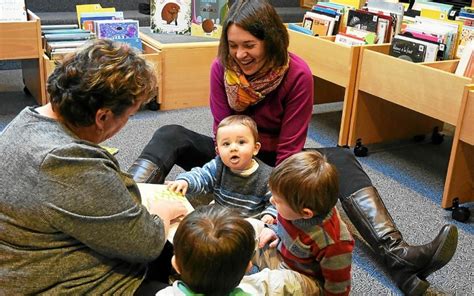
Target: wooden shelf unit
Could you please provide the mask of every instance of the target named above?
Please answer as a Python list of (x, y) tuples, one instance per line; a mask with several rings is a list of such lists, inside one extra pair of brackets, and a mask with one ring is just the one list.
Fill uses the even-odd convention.
[(160, 52), (162, 64), (161, 68), (160, 101), (160, 110), (168, 110), (194, 107), (205, 106), (209, 106), (210, 82), (210, 69), (212, 62), (217, 56), (218, 41), (177, 43), (162, 43), (145, 34), (141, 34), (142, 39)]
[(352, 108), (352, 103), (354, 94), (358, 63), (361, 48), (366, 46), (354, 46), (350, 47), (345, 45), (334, 43), (335, 36), (323, 37), (315, 37), (288, 29), (290, 40), (289, 51), (294, 53), (306, 61), (310, 68), (314, 77), (315, 89), (315, 95), (314, 104), (320, 104), (332, 102), (343, 101), (343, 107), (340, 130), (339, 134), (338, 145), (343, 146), (348, 145), (348, 134)]
[(437, 126), (441, 128), (444, 122), (454, 126), (457, 124), (465, 84), (471, 83), (471, 79), (453, 74), (459, 60), (419, 64), (409, 62), (388, 55), (389, 45), (378, 45), (380, 46), (366, 47), (361, 49), (350, 125), (348, 142), (351, 146), (356, 144), (356, 139), (361, 138), (363, 144), (367, 144), (412, 137), (416, 135), (429, 133)]
[[(154, 70), (157, 75), (158, 81), (158, 85), (160, 86), (162, 83), (162, 55), (160, 51), (156, 49), (146, 41), (142, 40), (143, 52), (141, 56), (146, 59), (149, 63), (153, 65)], [(47, 80), (49, 76), (54, 70), (55, 66), (56, 68), (55, 60), (51, 60), (47, 55), (43, 53), (42, 58), (44, 65), (44, 73), (41, 79), (44, 81), (44, 85), (46, 85)], [(157, 99), (157, 103), (161, 103), (162, 95), (162, 87), (159, 86)]]
[(43, 67), (42, 56), (43, 52), (41, 38), (41, 25), (39, 17), (32, 12), (28, 10), (28, 20), (24, 22), (0, 22), (0, 60), (22, 60), (22, 69), (24, 82), (26, 87), (39, 104), (45, 104), (46, 100), (45, 95), (45, 88), (44, 81), (41, 79), (43, 71)]
[(460, 109), (450, 157), (441, 207), (445, 208), (450, 208), (454, 198), (458, 197), (460, 203), (470, 202), (474, 201), (474, 84), (466, 85)]

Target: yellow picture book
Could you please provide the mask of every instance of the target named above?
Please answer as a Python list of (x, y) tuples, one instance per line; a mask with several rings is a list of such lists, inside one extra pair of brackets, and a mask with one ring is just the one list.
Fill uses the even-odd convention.
[(78, 25), (81, 26), (80, 18), (82, 13), (101, 12), (116, 12), (115, 7), (107, 8), (101, 8), (103, 7), (99, 4), (84, 4), (80, 5), (76, 5), (76, 9)]
[[(173, 200), (182, 202), (186, 208), (188, 214), (194, 210), (193, 206), (189, 202), (185, 196), (169, 191), (166, 185), (160, 184), (137, 183), (141, 195), (142, 203), (148, 210), (153, 203), (159, 203), (165, 200)], [(182, 218), (176, 221), (172, 221), (167, 238), (171, 242), (173, 241), (173, 237)]]

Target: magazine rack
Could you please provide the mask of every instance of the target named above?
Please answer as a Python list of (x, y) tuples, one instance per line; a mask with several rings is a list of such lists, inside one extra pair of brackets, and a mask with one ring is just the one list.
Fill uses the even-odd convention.
[(25, 86), (39, 104), (46, 104), (44, 79), (41, 79), (43, 71), (41, 33), (41, 26), (39, 17), (32, 12), (27, 10), (28, 20), (21, 22), (0, 22), (0, 60), (22, 60), (22, 70)]
[(388, 56), (389, 45), (380, 45), (378, 46), (362, 48), (360, 54), (357, 79), (348, 138), (349, 145), (354, 145), (359, 137), (365, 145), (366, 144), (406, 138), (431, 132), (436, 126), (441, 127), (445, 123), (456, 126), (465, 84), (471, 83), (471, 79), (453, 74), (459, 60), (419, 64)]
[(217, 57), (218, 40), (209, 38), (189, 36), (181, 36), (151, 33), (150, 28), (141, 29), (141, 35), (142, 40), (148, 43), (160, 52), (162, 62), (161, 75), (163, 78), (159, 87), (161, 95), (160, 110), (166, 110), (186, 108), (202, 106), (209, 106), (210, 80), (210, 69), (212, 62)]
[[(162, 58), (161, 53), (148, 43), (142, 39), (143, 53), (140, 55), (144, 58), (150, 63), (151, 63), (157, 76), (158, 82), (158, 86), (162, 85), (162, 75), (161, 77), (162, 69)], [(47, 55), (43, 53), (42, 58), (44, 65), (44, 70), (42, 78), (44, 85), (46, 85), (45, 81), (46, 82), (49, 76), (53, 71), (56, 65), (54, 60), (51, 60)], [(159, 104), (161, 103), (162, 95), (162, 88), (158, 87), (158, 94), (156, 99)], [(47, 97), (46, 92), (44, 97)]]
[(320, 104), (339, 101), (343, 101), (343, 107), (340, 130), (339, 134), (338, 145), (344, 146), (348, 144), (348, 133), (357, 73), (358, 61), (362, 46), (353, 46), (351, 47), (333, 42), (335, 37), (331, 36), (327, 37), (315, 37), (288, 29), (290, 40), (289, 51), (294, 53), (306, 61), (310, 68), (314, 77), (315, 89), (315, 95), (314, 104)]
[(449, 162), (442, 202), (442, 208), (451, 208), (454, 198), (458, 197), (460, 203), (470, 202), (474, 201), (474, 85), (466, 85), (460, 109)]

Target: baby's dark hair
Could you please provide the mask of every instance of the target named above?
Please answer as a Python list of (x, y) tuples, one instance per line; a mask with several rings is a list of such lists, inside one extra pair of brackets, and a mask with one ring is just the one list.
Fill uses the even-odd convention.
[(255, 232), (251, 224), (240, 216), (235, 210), (216, 205), (210, 205), (197, 208), (182, 220), (177, 230), (173, 240), (176, 264), (180, 272), (182, 281), (195, 293), (201, 293), (207, 296), (227, 295), (238, 286), (244, 275), (255, 249)]
[(314, 214), (324, 215), (328, 214), (337, 203), (339, 192), (339, 183), (337, 171), (334, 166), (327, 161), (326, 157), (316, 151), (305, 151), (292, 155), (279, 164), (272, 172), (269, 181), (269, 185), (272, 192), (286, 201), (293, 211), (300, 213), (305, 207), (316, 213)]

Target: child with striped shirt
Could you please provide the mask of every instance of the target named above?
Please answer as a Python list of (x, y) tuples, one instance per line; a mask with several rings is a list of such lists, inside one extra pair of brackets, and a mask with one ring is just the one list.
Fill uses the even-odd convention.
[(338, 177), (335, 167), (328, 163), (325, 157), (316, 151), (305, 151), (290, 156), (274, 169), (269, 180), (270, 188), (273, 194), (271, 201), (278, 211), (277, 224), (268, 225), (259, 233), (259, 251), (254, 258), (254, 264), (260, 268), (267, 267), (273, 269), (288, 268), (312, 277), (319, 281), (324, 291), (324, 295), (348, 295), (351, 287), (351, 266), (354, 241), (345, 224), (341, 219), (335, 206), (337, 201), (339, 192)]
[(184, 194), (190, 193), (191, 195), (213, 193), (215, 203), (228, 207), (237, 208), (243, 217), (251, 217), (260, 219), (266, 223), (272, 224), (276, 216), (276, 210), (270, 202), (271, 193), (268, 186), (268, 181), (272, 168), (259, 160), (255, 157), (259, 151), (261, 145), (258, 141), (258, 133), (256, 123), (250, 117), (242, 115), (234, 115), (224, 118), (217, 127), (216, 136), (216, 152), (218, 156), (203, 166), (194, 168), (190, 171), (178, 175), (175, 181), (167, 182), (169, 190)]

